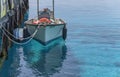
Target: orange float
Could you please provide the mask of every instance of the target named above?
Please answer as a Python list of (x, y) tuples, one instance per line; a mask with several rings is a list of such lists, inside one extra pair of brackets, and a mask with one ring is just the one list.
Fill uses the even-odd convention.
[(39, 21), (39, 23), (51, 23), (51, 21), (47, 18), (41, 18)]
[(32, 23), (35, 24), (39, 24), (39, 20), (36, 20)]
[(45, 23), (49, 23), (48, 24), (52, 22), (47, 18), (41, 18), (41, 19), (33, 21), (33, 24)]

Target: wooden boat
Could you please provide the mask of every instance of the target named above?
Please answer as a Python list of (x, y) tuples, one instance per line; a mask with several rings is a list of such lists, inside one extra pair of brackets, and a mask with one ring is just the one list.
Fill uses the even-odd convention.
[(42, 43), (42, 44), (46, 44), (60, 37), (63, 37), (64, 41), (66, 38), (67, 31), (66, 27), (66, 23), (61, 19), (55, 18), (54, 15), (54, 0), (53, 1), (53, 11), (49, 10), (51, 9), (45, 8), (44, 10), (40, 11), (39, 10), (39, 0), (38, 1), (38, 17), (33, 19), (31, 19), (25, 22), (27, 28), (29, 33), (30, 33), (31, 36), (37, 29), (38, 31), (34, 37), (34, 39), (35, 39)]

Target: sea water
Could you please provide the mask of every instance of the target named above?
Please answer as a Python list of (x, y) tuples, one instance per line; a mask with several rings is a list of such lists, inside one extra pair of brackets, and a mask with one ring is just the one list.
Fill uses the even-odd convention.
[[(0, 76), (1, 77), (120, 77), (120, 4), (120, 0), (63, 0), (57, 1), (55, 0), (55, 17), (64, 19), (67, 23), (68, 35), (66, 41), (62, 40), (61, 38), (54, 41), (46, 46), (44, 46), (35, 40), (33, 40), (26, 45), (22, 46), (16, 45), (15, 44), (10, 48), (7, 60), (1, 63)], [(36, 1), (34, 0), (30, 0), (30, 7), (28, 15), (29, 19), (37, 16), (36, 12)], [(51, 9), (51, 5), (50, 0), (44, 0), (46, 1), (41, 1), (40, 9), (44, 7), (50, 7)]]

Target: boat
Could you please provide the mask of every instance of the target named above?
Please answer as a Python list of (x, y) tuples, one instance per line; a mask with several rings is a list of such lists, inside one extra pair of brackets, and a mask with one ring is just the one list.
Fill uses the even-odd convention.
[(39, 0), (37, 0), (37, 12), (38, 10), (37, 15), (38, 15), (37, 18), (34, 18), (26, 21), (25, 24), (27, 28), (30, 35), (34, 34), (35, 31), (37, 31), (36, 36), (35, 34), (34, 39), (38, 40), (39, 42), (45, 45), (51, 42), (56, 39), (60, 38), (61, 36), (65, 41), (67, 34), (66, 22), (59, 18), (55, 18), (54, 13), (54, 0), (53, 1), (53, 8), (52, 12), (49, 8), (44, 8), (44, 9), (39, 11)]

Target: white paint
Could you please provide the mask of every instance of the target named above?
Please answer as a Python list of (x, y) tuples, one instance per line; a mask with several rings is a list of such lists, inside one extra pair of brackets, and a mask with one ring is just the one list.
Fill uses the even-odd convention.
[(14, 34), (16, 38), (23, 38), (23, 28), (17, 28), (14, 30)]

